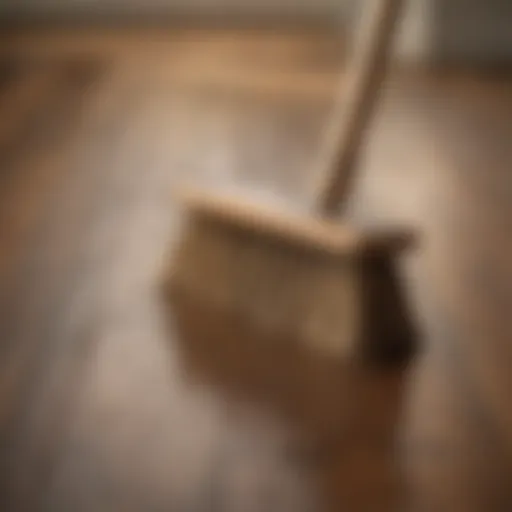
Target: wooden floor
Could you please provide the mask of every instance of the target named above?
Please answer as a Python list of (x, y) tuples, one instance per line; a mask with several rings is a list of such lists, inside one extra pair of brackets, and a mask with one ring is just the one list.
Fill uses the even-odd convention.
[(237, 323), (193, 304), (167, 303), (160, 282), (181, 220), (169, 192), (180, 180), (199, 180), (206, 184), (243, 184), (306, 200), (315, 152), (339, 76), (339, 40), (316, 33), (132, 30), (112, 32), (83, 30), (12, 32), (0, 37), (0, 465), (0, 509), (7, 511), (95, 512), (162, 511), (387, 511), (506, 512), (512, 510), (512, 247), (510, 239), (512, 216), (512, 83), (470, 74), (416, 75), (397, 73), (389, 82), (351, 210), (354, 220), (384, 224), (399, 222), (418, 227), (423, 236), (421, 248), (402, 264), (402, 276), (421, 331), (421, 350), (406, 364), (368, 366), (318, 360), (300, 350), (268, 345)]

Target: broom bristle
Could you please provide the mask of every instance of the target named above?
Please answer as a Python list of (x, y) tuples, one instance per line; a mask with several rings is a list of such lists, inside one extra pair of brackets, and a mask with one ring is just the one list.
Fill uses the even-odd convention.
[(212, 223), (196, 218), (191, 221), (185, 236), (176, 254), (170, 280), (174, 288), (241, 315), (262, 330), (279, 335), (296, 337), (310, 343), (318, 343), (324, 346), (347, 347), (356, 321), (357, 285), (351, 281), (356, 274), (351, 267), (354, 263), (350, 257), (334, 259), (318, 253), (303, 254), (292, 246), (287, 248), (279, 245), (265, 237), (245, 234), (224, 226), (213, 227)]
[(286, 226), (286, 230), (276, 228), (273, 215), (261, 215), (258, 208), (238, 213), (233, 209), (224, 209), (213, 203), (206, 208), (204, 202), (199, 206), (196, 201), (189, 210), (188, 222), (171, 267), (169, 282), (174, 289), (239, 314), (266, 333), (292, 338), (337, 354), (350, 352), (357, 341), (356, 333), (360, 330), (360, 306), (359, 259), (370, 245), (360, 243), (365, 237), (357, 237), (341, 226), (338, 242), (332, 227), (328, 228), (328, 243), (314, 230), (308, 237), (302, 221), (283, 216), (279, 227)]

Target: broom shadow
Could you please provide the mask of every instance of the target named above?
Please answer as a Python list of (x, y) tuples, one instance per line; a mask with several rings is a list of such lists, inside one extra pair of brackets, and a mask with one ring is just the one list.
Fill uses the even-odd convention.
[(368, 506), (367, 500), (378, 499), (382, 510), (394, 507), (402, 494), (403, 476), (399, 454), (400, 432), (404, 398), (410, 358), (393, 361), (347, 360), (326, 357), (300, 346), (291, 339), (264, 336), (248, 326), (242, 319), (175, 292), (166, 293), (172, 311), (175, 339), (187, 378), (213, 389), (227, 402), (243, 402), (275, 416), (290, 426), (293, 432), (300, 432), (299, 442), (292, 446), (289, 454), (297, 464), (312, 468), (329, 500), (354, 506)]

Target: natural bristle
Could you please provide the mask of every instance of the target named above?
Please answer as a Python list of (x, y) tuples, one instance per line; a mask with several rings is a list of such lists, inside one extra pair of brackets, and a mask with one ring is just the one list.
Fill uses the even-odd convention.
[(220, 228), (214, 229), (210, 223), (197, 218), (190, 221), (184, 240), (175, 258), (171, 278), (172, 286), (201, 299), (240, 314), (260, 328), (269, 332), (291, 336), (330, 345), (347, 347), (349, 343), (348, 334), (354, 330), (351, 323), (357, 321), (356, 316), (349, 308), (358, 301), (352, 295), (357, 288), (348, 282), (354, 274), (349, 268), (354, 262), (349, 258), (332, 258), (319, 253), (297, 251), (295, 246), (289, 246), (285, 249), (266, 237), (253, 236)]
[(170, 279), (172, 287), (193, 296), (240, 314), (258, 327), (272, 333), (304, 340), (309, 345), (321, 346), (322, 350), (337, 353), (350, 351), (357, 338), (354, 333), (361, 331), (361, 261), (364, 236), (348, 228), (323, 227), (316, 230), (317, 222), (310, 223), (308, 228), (301, 229), (302, 223), (290, 216), (284, 217), (278, 222), (273, 222), (270, 214), (263, 209), (243, 207), (232, 202), (220, 203), (218, 199), (196, 198), (187, 202), (189, 210), (183, 238), (174, 259)]

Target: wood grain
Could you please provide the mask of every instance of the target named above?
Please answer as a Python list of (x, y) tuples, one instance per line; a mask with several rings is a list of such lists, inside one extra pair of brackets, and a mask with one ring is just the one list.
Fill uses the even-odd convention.
[[(512, 418), (509, 405), (511, 348), (509, 227), (511, 195), (509, 176), (512, 84), (492, 78), (458, 75), (397, 75), (388, 86), (349, 213), (355, 220), (383, 227), (398, 222), (421, 228), (426, 242), (397, 269), (422, 328), (422, 350), (405, 364), (343, 366), (255, 336), (236, 318), (223, 317), (195, 303), (175, 301), (169, 309), (161, 293), (161, 275), (180, 228), (179, 208), (170, 199), (171, 188), (182, 180), (221, 187), (236, 185), (304, 202), (310, 192), (310, 166), (337, 84), (338, 42), (318, 35), (232, 31), (83, 31), (15, 32), (2, 36), (0, 105), (27, 87), (36, 95), (11, 107), (0, 157), (3, 166), (0, 193), (0, 506), (5, 511), (139, 511), (143, 510), (298, 511), (304, 510), (506, 512), (512, 508)], [(35, 87), (39, 76), (48, 77), (50, 88)], [(218, 80), (207, 81), (215, 61)], [(260, 80), (242, 79), (247, 68)], [(316, 78), (296, 85), (300, 76)]]

